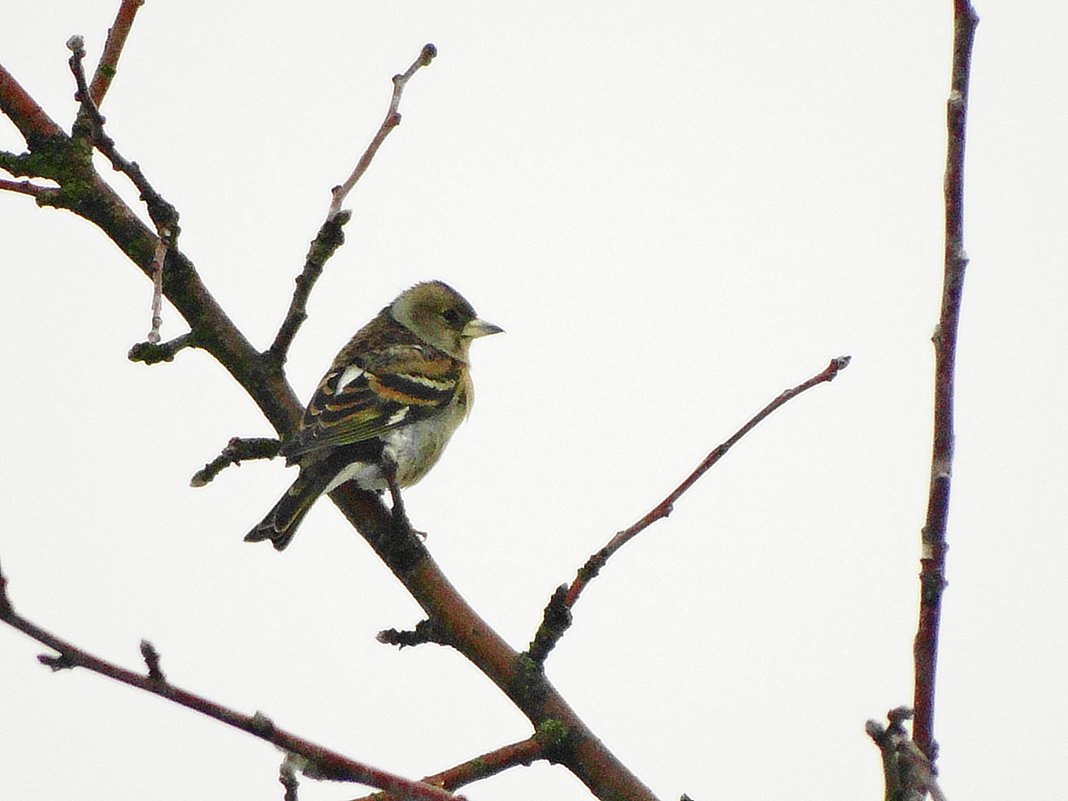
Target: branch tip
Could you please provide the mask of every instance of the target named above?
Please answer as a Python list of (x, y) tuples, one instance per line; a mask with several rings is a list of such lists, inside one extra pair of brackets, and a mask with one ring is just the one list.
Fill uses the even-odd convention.
[(190, 486), (196, 488), (203, 487), (212, 481), (222, 470), (231, 465), (240, 466), (241, 461), (257, 459), (271, 459), (277, 456), (281, 444), (279, 440), (274, 438), (235, 438), (231, 439), (218, 456), (194, 474), (190, 481)]

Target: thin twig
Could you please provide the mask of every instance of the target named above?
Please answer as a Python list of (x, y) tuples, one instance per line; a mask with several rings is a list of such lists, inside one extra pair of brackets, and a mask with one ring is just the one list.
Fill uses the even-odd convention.
[(162, 323), (163, 269), (168, 251), (171, 234), (167, 228), (163, 227), (158, 230), (159, 235), (150, 269), (153, 281), (153, 286), (151, 328), (145, 339), (150, 343), (156, 345), (160, 343), (160, 331)]
[(978, 18), (968, 0), (954, 0), (955, 15), (951, 88), (947, 106), (948, 141), (944, 186), (945, 225), (944, 276), (940, 318), (933, 339), (935, 355), (934, 432), (928, 506), (922, 537), (919, 620), (914, 645), (914, 711), (913, 740), (926, 756), (934, 761), (937, 750), (933, 734), (935, 683), (942, 596), (945, 585), (946, 542), (954, 443), (953, 415), (956, 347), (964, 275), (968, 259), (963, 246), (963, 177), (968, 89), (972, 48)]
[[(456, 647), (537, 726), (552, 720), (567, 732), (567, 740), (554, 750), (553, 760), (569, 770), (598, 797), (626, 797), (634, 801), (655, 801), (656, 795), (596, 736), (545, 677), (517, 667), (520, 655), (464, 600), (433, 561), (425, 554), (416, 561), (389, 561), (385, 540), (392, 524), (389, 510), (373, 492), (363, 491), (350, 482), (332, 491), (331, 498), (389, 566), (429, 617), (442, 621), (456, 642)], [(191, 325), (198, 345), (220, 362), (251, 397), (278, 433), (290, 431), (299, 420), (304, 408), (280, 371), (265, 370), (261, 352), (257, 351), (210, 294), (192, 262), (175, 246), (168, 254), (176, 269), (169, 270), (164, 283), (165, 296)], [(77, 205), (65, 206), (100, 228), (142, 272), (147, 274), (153, 234), (89, 165), (85, 174), (91, 176)], [(0, 65), (0, 108), (28, 138), (31, 151), (45, 143), (72, 161), (80, 157), (84, 148), (74, 146)], [(256, 732), (270, 729), (270, 723), (255, 719)]]
[[(546, 748), (552, 746), (540, 732), (531, 738), (506, 745), (459, 764), (439, 773), (424, 777), (421, 782), (453, 791), (459, 788), (490, 777), (513, 767), (530, 765), (537, 760), (545, 758)], [(399, 797), (391, 794), (372, 794), (353, 801), (400, 801)]]
[(276, 365), (284, 363), (290, 346), (300, 327), (307, 318), (307, 302), (313, 287), (322, 273), (325, 263), (344, 241), (342, 227), (351, 219), (351, 212), (340, 209), (348, 194), (366, 171), (385, 138), (400, 122), (399, 105), (406, 83), (419, 69), (430, 64), (437, 53), (434, 44), (427, 44), (422, 49), (418, 57), (405, 72), (392, 77), (393, 89), (390, 104), (383, 122), (359, 160), (353, 172), (344, 183), (332, 189), (332, 201), (326, 218), (310, 248), (302, 272), (295, 280), (296, 285), (288, 311), (268, 352)]
[(570, 625), (570, 612), (584, 589), (606, 564), (607, 560), (625, 544), (655, 522), (670, 515), (676, 501), (744, 436), (764, 419), (794, 397), (819, 384), (831, 381), (849, 364), (851, 356), (834, 358), (823, 371), (801, 384), (783, 392), (740, 428), (734, 435), (711, 451), (686, 479), (645, 516), (626, 529), (616, 533), (606, 545), (591, 556), (579, 571), (571, 585), (558, 588), (544, 613), (544, 620), (528, 651), (529, 656), (540, 663)]
[(272, 345), (268, 351), (275, 363), (281, 365), (285, 360), (289, 349), (300, 327), (307, 318), (307, 302), (313, 287), (321, 275), (326, 262), (344, 242), (343, 226), (351, 219), (351, 212), (343, 211), (325, 221), (310, 246), (302, 272), (295, 280), (296, 285), (289, 308)]
[(390, 105), (386, 117), (349, 178), (340, 186), (332, 189), (333, 199), (328, 212), (328, 219), (335, 217), (341, 210), (341, 206), (349, 193), (365, 172), (386, 137), (402, 120), (398, 110), (403, 91), (409, 79), (421, 68), (429, 65), (437, 53), (436, 47), (429, 42), (422, 49), (418, 57), (404, 73), (394, 76), (392, 80), (394, 86)]
[(119, 59), (138, 10), (143, 5), (145, 0), (122, 0), (114, 22), (109, 29), (104, 48), (89, 88), (89, 94), (98, 107), (102, 103), (116, 73)]
[[(178, 224), (179, 216), (176, 208), (164, 199), (149, 182), (137, 164), (122, 157), (113, 140), (104, 130), (106, 119), (100, 112), (93, 94), (87, 85), (83, 63), (85, 55), (83, 36), (71, 36), (66, 45), (72, 52), (69, 64), (78, 88), (76, 96), (82, 108), (73, 128), (74, 136), (87, 136), (98, 150), (108, 158), (114, 169), (127, 175), (139, 191), (150, 217), (156, 227), (157, 241), (149, 271), (153, 281), (152, 312), (151, 328), (147, 336), (148, 343), (154, 345), (160, 342), (161, 313), (163, 290), (163, 274), (167, 251), (176, 243), (180, 229)], [(117, 60), (125, 34), (113, 46), (112, 58)], [(102, 91), (109, 85), (101, 80)], [(132, 15), (128, 21), (132, 25)], [(102, 74), (98, 68), (98, 77)]]
[(145, 341), (137, 343), (130, 348), (127, 357), (130, 361), (143, 362), (150, 365), (162, 362), (171, 362), (178, 352), (189, 347), (197, 347), (196, 337), (190, 332), (163, 343), (153, 343)]
[(27, 180), (17, 181), (13, 181), (5, 179), (0, 179), (0, 191), (7, 191), (24, 194), (37, 198), (43, 198), (55, 194), (58, 190), (54, 187), (47, 187), (34, 184)]
[(72, 52), (69, 64), (78, 89), (76, 98), (81, 105), (81, 112), (74, 128), (75, 136), (88, 136), (92, 143), (109, 161), (115, 170), (124, 173), (137, 189), (158, 232), (162, 229), (169, 230), (172, 244), (178, 239), (178, 211), (158, 193), (148, 180), (136, 162), (125, 159), (118, 151), (115, 142), (104, 130), (106, 120), (95, 103), (87, 85), (83, 64), (85, 53), (83, 36), (72, 36), (66, 44)]
[(439, 788), (389, 773), (357, 761), (278, 728), (261, 713), (249, 716), (177, 687), (163, 679), (154, 647), (141, 645), (148, 669), (148, 674), (136, 673), (97, 657), (36, 625), (15, 611), (6, 592), (6, 579), (0, 574), (0, 620), (56, 652), (57, 656), (43, 656), (39, 659), (54, 670), (82, 668), (167, 699), (271, 743), (283, 750), (299, 754), (313, 767), (315, 777), (339, 781), (356, 782), (396, 793), (399, 797), (437, 801), (458, 801), (455, 796)]
[(191, 487), (201, 487), (211, 482), (222, 470), (231, 465), (239, 466), (242, 461), (257, 459), (272, 459), (277, 456), (280, 445), (280, 440), (272, 438), (232, 438), (219, 456), (195, 473), (190, 482)]

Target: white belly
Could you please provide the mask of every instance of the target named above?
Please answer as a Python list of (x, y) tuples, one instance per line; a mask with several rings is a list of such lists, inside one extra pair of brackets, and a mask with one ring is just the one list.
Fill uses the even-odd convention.
[[(385, 453), (392, 457), (397, 466), (397, 482), (400, 487), (410, 486), (420, 481), (440, 457), (453, 432), (464, 415), (462, 407), (448, 410), (444, 421), (440, 416), (396, 428), (381, 436)], [(329, 492), (343, 483), (354, 479), (364, 490), (387, 490), (388, 485), (381, 465), (375, 462), (355, 462), (342, 469), (324, 491)]]

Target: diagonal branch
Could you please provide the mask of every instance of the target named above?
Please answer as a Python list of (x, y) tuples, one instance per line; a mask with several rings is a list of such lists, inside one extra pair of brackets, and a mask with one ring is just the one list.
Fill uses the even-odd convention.
[(0, 572), (0, 620), (56, 652), (58, 656), (42, 655), (38, 660), (55, 670), (82, 668), (156, 695), (246, 732), (304, 758), (310, 767), (305, 771), (317, 778), (360, 783), (397, 793), (398, 797), (442, 801), (457, 798), (449, 792), (422, 782), (413, 781), (351, 759), (277, 727), (261, 713), (248, 716), (173, 685), (165, 679), (159, 665), (159, 655), (150, 643), (142, 640), (141, 651), (147, 666), (147, 674), (131, 671), (95, 656), (33, 623), (14, 610), (6, 591), (6, 578)]
[(340, 209), (343, 202), (367, 169), (387, 135), (400, 124), (399, 104), (406, 84), (418, 69), (428, 65), (437, 54), (436, 47), (428, 43), (422, 49), (418, 57), (405, 72), (393, 77), (393, 90), (389, 107), (382, 123), (347, 180), (332, 190), (333, 198), (327, 216), (308, 253), (303, 271), (295, 280), (296, 285), (289, 308), (269, 352), (277, 364), (284, 363), (290, 346), (300, 327), (307, 318), (307, 301), (314, 286), (321, 275), (326, 261), (344, 241), (342, 229), (351, 217), (351, 213)]
[(0, 63), (0, 111), (13, 122), (31, 149), (52, 138), (66, 139), (66, 134), (25, 90), (9, 72)]
[(963, 178), (968, 90), (972, 47), (978, 18), (969, 0), (954, 0), (955, 15), (951, 88), (947, 106), (948, 143), (944, 184), (945, 225), (944, 278), (940, 317), (933, 339), (935, 354), (934, 431), (928, 505), (922, 536), (919, 621), (914, 646), (914, 742), (933, 761), (936, 755), (933, 726), (936, 668), (942, 597), (945, 585), (946, 540), (954, 443), (954, 395), (956, 347), (964, 274), (968, 262), (963, 243)]
[(602, 548), (591, 556), (579, 571), (570, 586), (565, 585), (558, 589), (545, 610), (544, 620), (528, 652), (531, 658), (541, 664), (571, 623), (570, 611), (585, 588), (606, 564), (608, 559), (624, 545), (655, 522), (670, 515), (676, 501), (744, 436), (767, 417), (794, 397), (819, 384), (832, 381), (849, 364), (851, 356), (834, 358), (824, 370), (796, 387), (784, 391), (746, 423), (730, 438), (713, 449), (685, 480), (645, 516), (628, 528), (619, 532)]
[(399, 105), (403, 91), (409, 79), (421, 68), (429, 65), (437, 54), (436, 46), (429, 42), (422, 49), (418, 57), (405, 72), (394, 76), (392, 80), (394, 86), (389, 109), (380, 127), (352, 173), (344, 183), (333, 190), (333, 198), (328, 214), (328, 220), (340, 213), (342, 205), (348, 194), (366, 171), (385, 138), (401, 121)]
[(108, 33), (104, 48), (89, 88), (89, 95), (98, 107), (101, 105), (116, 73), (119, 59), (137, 13), (146, 0), (122, 0), (114, 22)]
[[(435, 774), (422, 778), (422, 782), (451, 791), (498, 774), (510, 768), (522, 765), (527, 766), (540, 759), (545, 759), (546, 739), (540, 732), (530, 738), (503, 746)], [(370, 796), (364, 796), (353, 801), (402, 801), (396, 797), (391, 795), (374, 794)]]

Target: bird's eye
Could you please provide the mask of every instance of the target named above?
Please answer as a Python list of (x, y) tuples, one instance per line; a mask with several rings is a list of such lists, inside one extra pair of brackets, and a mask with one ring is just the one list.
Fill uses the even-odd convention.
[(449, 308), (442, 312), (442, 315), (446, 322), (453, 326), (460, 324), (460, 315), (456, 309), (452, 308)]

